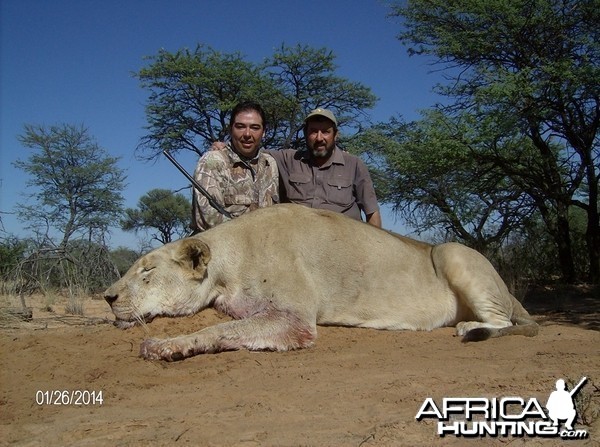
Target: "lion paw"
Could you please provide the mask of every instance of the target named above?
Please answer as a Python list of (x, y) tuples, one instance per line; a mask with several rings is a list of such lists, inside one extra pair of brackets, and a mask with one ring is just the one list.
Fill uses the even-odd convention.
[(462, 336), (466, 335), (468, 332), (474, 329), (482, 327), (482, 325), (480, 322), (472, 321), (462, 321), (456, 324), (456, 329), (457, 335)]
[(140, 346), (140, 356), (147, 360), (157, 360), (176, 361), (184, 359), (185, 356), (181, 348), (177, 343), (170, 339), (163, 340), (161, 339), (145, 339)]

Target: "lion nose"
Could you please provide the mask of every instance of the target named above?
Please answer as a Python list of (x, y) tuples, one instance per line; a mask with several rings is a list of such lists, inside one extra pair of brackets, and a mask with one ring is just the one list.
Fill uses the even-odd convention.
[(118, 298), (118, 294), (113, 294), (105, 293), (104, 298), (108, 304), (112, 306), (112, 305)]

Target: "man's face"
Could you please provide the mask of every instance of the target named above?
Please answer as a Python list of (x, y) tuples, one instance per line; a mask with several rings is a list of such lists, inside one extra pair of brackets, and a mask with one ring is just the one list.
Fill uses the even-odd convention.
[(231, 130), (231, 140), (232, 144), (238, 153), (246, 157), (251, 158), (255, 156), (261, 144), (261, 141), (264, 134), (264, 126), (260, 114), (254, 110), (239, 112), (235, 118)]
[(335, 147), (337, 132), (333, 123), (327, 119), (319, 119), (317, 120), (309, 120), (306, 124), (305, 132), (307, 146), (313, 157), (317, 160), (325, 161), (330, 157)]

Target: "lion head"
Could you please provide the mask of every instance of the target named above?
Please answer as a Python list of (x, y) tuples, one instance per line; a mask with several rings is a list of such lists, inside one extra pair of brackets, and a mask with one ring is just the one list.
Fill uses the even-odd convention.
[(208, 263), (211, 257), (208, 245), (197, 238), (187, 238), (166, 245), (154, 250), (138, 259), (123, 277), (105, 291), (104, 296), (115, 316), (115, 326), (125, 329), (151, 320), (158, 316), (174, 316), (189, 315), (197, 312), (201, 302), (198, 298), (199, 288), (206, 276)]

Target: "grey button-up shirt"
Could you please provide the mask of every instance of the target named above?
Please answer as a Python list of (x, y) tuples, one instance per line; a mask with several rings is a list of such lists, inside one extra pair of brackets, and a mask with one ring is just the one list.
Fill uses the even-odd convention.
[(379, 210), (374, 188), (368, 169), (361, 159), (336, 147), (328, 161), (322, 166), (318, 167), (312, 164), (312, 160), (307, 150), (298, 151), (291, 149), (266, 151), (277, 161), (279, 172), (281, 202), (289, 202), (301, 204), (312, 208), (327, 209), (344, 214), (357, 220), (361, 220), (361, 209), (367, 216)]

